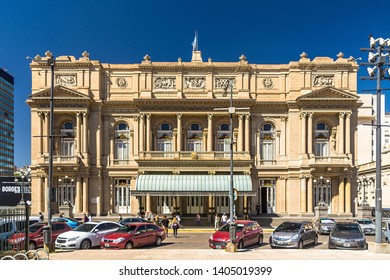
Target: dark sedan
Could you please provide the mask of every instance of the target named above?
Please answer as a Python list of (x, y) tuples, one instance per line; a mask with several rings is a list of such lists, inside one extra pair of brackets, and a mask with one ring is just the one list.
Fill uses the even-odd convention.
[(329, 249), (333, 249), (337, 248), (344, 249), (361, 249), (366, 250), (368, 247), (365, 236), (361, 228), (358, 223), (345, 223), (337, 222), (329, 236), (328, 247)]
[(119, 223), (122, 225), (128, 224), (131, 223), (136, 223), (149, 222), (151, 222), (147, 220), (142, 218), (136, 217), (128, 217), (130, 218), (125, 218), (120, 221)]

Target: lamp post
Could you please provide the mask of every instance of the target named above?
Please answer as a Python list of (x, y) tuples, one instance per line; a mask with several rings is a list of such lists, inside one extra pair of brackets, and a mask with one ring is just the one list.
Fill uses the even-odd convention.
[(367, 179), (366, 175), (362, 175), (364, 176), (356, 182), (358, 182), (358, 192), (361, 193), (362, 188), (363, 190), (363, 198), (361, 204), (363, 206), (369, 206), (369, 204), (366, 199), (366, 189), (371, 183), (371, 179)]
[(319, 201), (317, 204), (317, 206), (327, 206), (327, 205), (324, 200), (323, 194), (324, 192), (324, 188), (326, 188), (329, 186), (330, 180), (328, 179), (324, 179), (323, 176), (320, 176), (318, 180), (316, 179), (313, 180), (314, 183), (317, 187), (317, 189), (319, 193)]
[[(382, 200), (381, 177), (381, 150), (382, 146), (381, 131), (381, 93), (383, 89), (381, 87), (381, 81), (385, 79), (389, 79), (390, 70), (384, 67), (390, 65), (387, 61), (389, 54), (390, 38), (385, 39), (381, 38), (375, 39), (371, 34), (369, 37), (369, 42), (370, 48), (361, 48), (361, 51), (369, 51), (368, 59), (368, 63), (361, 63), (361, 65), (375, 66), (367, 68), (369, 76), (360, 78), (364, 80), (376, 80), (376, 97), (377, 101), (376, 120), (376, 176), (375, 183), (376, 181), (375, 194), (375, 243), (382, 243), (382, 230), (381, 226), (382, 220)], [(386, 71), (388, 75), (386, 76)]]
[[(25, 232), (24, 231), (25, 236), (24, 245), (26, 253), (29, 249), (29, 225), (30, 207), (26, 200), (25, 202), (24, 195), (24, 190), (25, 192), (24, 185), (25, 175), (22, 175), (20, 176), (21, 180), (21, 199), (17, 205), (18, 210), (19, 209), (23, 209), (24, 210), (25, 218), (25, 222), (24, 226)], [(15, 180), (15, 186), (19, 181), (16, 177)], [(28, 177), (28, 182), (30, 182), (30, 180)]]

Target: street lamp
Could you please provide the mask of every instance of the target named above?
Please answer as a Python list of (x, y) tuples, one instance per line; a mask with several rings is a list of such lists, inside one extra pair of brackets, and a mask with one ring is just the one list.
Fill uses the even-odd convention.
[(326, 187), (327, 189), (330, 183), (330, 180), (328, 179), (324, 179), (323, 176), (320, 176), (318, 180), (316, 179), (313, 180), (314, 184), (317, 186), (317, 190), (319, 193), (319, 201), (317, 204), (317, 206), (327, 206), (326, 202), (324, 200), (323, 193), (324, 195), (324, 190), (326, 190)]
[[(24, 190), (25, 192), (24, 185), (25, 175), (22, 175), (20, 176), (21, 180), (21, 199), (17, 205), (17, 208), (22, 209), (24, 210), (25, 220), (24, 228), (25, 230), (25, 238), (24, 242), (25, 248), (24, 248), (26, 252), (29, 250), (29, 224), (30, 208), (29, 204), (25, 201), (24, 196)], [(18, 178), (15, 177), (15, 185), (19, 182)], [(30, 178), (28, 178), (28, 182), (30, 182)]]
[(382, 200), (381, 177), (381, 150), (382, 146), (381, 131), (381, 93), (383, 89), (381, 87), (381, 81), (389, 78), (390, 74), (387, 68), (390, 64), (388, 61), (390, 50), (390, 39), (385, 39), (381, 38), (375, 39), (370, 33), (369, 40), (370, 48), (361, 48), (361, 51), (369, 51), (368, 59), (368, 63), (361, 63), (361, 65), (372, 66), (367, 68), (369, 76), (360, 78), (364, 80), (376, 80), (376, 97), (377, 101), (376, 120), (376, 176), (375, 183), (376, 181), (375, 194), (375, 243), (382, 243), (382, 230), (381, 226), (382, 220)]
[(366, 175), (362, 175), (364, 176), (356, 182), (358, 182), (358, 192), (361, 193), (362, 188), (363, 190), (363, 199), (361, 205), (364, 206), (369, 206), (369, 204), (366, 199), (366, 189), (370, 184), (371, 186), (372, 179), (367, 179)]

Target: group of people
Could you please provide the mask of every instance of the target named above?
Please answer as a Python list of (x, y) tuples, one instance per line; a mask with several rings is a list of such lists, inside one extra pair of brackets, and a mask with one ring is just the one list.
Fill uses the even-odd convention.
[[(214, 227), (216, 231), (220, 226), (226, 225), (224, 224), (230, 223), (230, 218), (225, 214), (227, 213), (223, 213), (221, 217), (220, 217), (217, 212), (214, 217)], [(237, 217), (235, 216), (233, 216), (233, 221), (237, 220)]]
[(83, 221), (84, 223), (88, 222), (92, 222), (92, 217), (90, 213), (88, 212), (89, 213), (84, 213), (83, 216)]

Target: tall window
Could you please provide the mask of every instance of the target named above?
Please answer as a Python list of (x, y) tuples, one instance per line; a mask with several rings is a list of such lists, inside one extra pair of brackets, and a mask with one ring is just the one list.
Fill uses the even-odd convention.
[(60, 146), (61, 156), (74, 156), (75, 140), (74, 126), (72, 122), (66, 122), (62, 124), (60, 134), (61, 135)]
[(120, 123), (116, 126), (115, 131), (115, 159), (122, 160), (128, 160), (129, 158), (130, 135), (129, 126), (125, 123)]
[(172, 126), (168, 123), (164, 123), (159, 126), (157, 133), (157, 150), (160, 151), (170, 152), (172, 151), (173, 133)]
[(201, 151), (202, 149), (203, 135), (203, 129), (201, 125), (196, 123), (194, 123), (189, 125), (187, 132), (187, 150), (190, 151)]
[(230, 151), (230, 144), (228, 140), (229, 140), (230, 134), (230, 125), (226, 123), (225, 123), (218, 125), (217, 138), (217, 151), (231, 152)]
[(314, 137), (315, 145), (315, 154), (316, 156), (325, 157), (329, 156), (329, 139), (330, 133), (328, 125), (324, 123), (321, 122), (316, 124)]
[(262, 161), (266, 162), (275, 160), (275, 129), (273, 125), (268, 123), (261, 125), (260, 134), (260, 157)]

